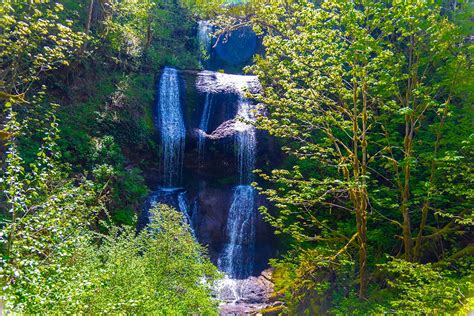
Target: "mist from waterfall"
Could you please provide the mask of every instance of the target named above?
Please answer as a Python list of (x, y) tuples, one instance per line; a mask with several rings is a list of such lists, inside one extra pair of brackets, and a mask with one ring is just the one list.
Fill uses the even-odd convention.
[(157, 123), (160, 134), (162, 153), (163, 185), (166, 187), (172, 187), (180, 184), (181, 178), (182, 168), (184, 153), (186, 131), (182, 111), (180, 97), (178, 72), (175, 68), (166, 67), (161, 77), (159, 87), (159, 98), (157, 106), (158, 118)]

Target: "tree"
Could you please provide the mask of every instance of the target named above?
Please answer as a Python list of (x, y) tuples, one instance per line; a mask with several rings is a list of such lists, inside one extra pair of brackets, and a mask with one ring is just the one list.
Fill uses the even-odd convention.
[(0, 95), (4, 102), (9, 101), (22, 100), (33, 84), (46, 72), (68, 64), (71, 56), (84, 40), (84, 34), (73, 30), (71, 20), (63, 20), (59, 15), (64, 7), (59, 3), (53, 3), (1, 2), (0, 7), (0, 26), (1, 30), (0, 37), (0, 58), (1, 62), (0, 71)]
[[(380, 13), (381, 5), (370, 4), (361, 9), (352, 3), (340, 2), (330, 2), (317, 9), (310, 3), (295, 4), (286, 12), (282, 5), (278, 11), (278, 18), (274, 15), (268, 19), (269, 7), (262, 9), (266, 21), (278, 19), (276, 23), (276, 31), (270, 30), (264, 41), (267, 51), (266, 58), (257, 58), (256, 65), (252, 69), (261, 79), (264, 88), (261, 100), (269, 109), (270, 117), (260, 116), (259, 125), (274, 135), (290, 139), (298, 145), (286, 151), (302, 160), (312, 160), (326, 170), (323, 177), (304, 179), (297, 169), (286, 174), (274, 173), (273, 179), (287, 184), (294, 180), (301, 191), (300, 199), (284, 199), (287, 204), (302, 204), (306, 207), (325, 209), (329, 211), (334, 208), (355, 214), (356, 230), (352, 237), (347, 237), (347, 243), (336, 254), (340, 253), (357, 240), (359, 251), (359, 295), (364, 298), (367, 285), (367, 212), (370, 201), (367, 189), (370, 176), (368, 168), (371, 143), (369, 134), (374, 126), (373, 118), (379, 104), (380, 92), (373, 89), (373, 84), (385, 75), (383, 65), (391, 62), (391, 55), (373, 35), (378, 26), (368, 18)], [(267, 191), (271, 198), (282, 202), (274, 191)], [(270, 78), (277, 78), (274, 84), (270, 84)], [(286, 43), (281, 45), (283, 39)]]
[[(366, 297), (369, 259), (379, 257), (370, 242), (379, 244), (390, 253), (397, 244), (396, 229), (401, 229), (405, 260), (427, 260), (420, 254), (421, 244), (429, 240), (423, 233), (435, 193), (434, 182), (443, 177), (438, 166), (441, 154), (458, 147), (441, 141), (446, 120), (457, 120), (464, 112), (463, 107), (454, 103), (457, 86), (465, 86), (468, 82), (469, 64), (462, 35), (454, 24), (441, 14), (439, 5), (415, 2), (389, 4), (375, 1), (328, 1), (317, 5), (310, 1), (256, 1), (249, 18), (256, 31), (264, 37), (265, 56), (256, 56), (255, 65), (248, 70), (258, 75), (263, 89), (256, 97), (268, 115), (259, 117), (257, 126), (282, 139), (285, 151), (292, 157), (289, 168), (261, 175), (274, 186), (263, 191), (279, 210), (276, 214), (262, 209), (268, 220), (281, 232), (288, 233), (300, 247), (317, 249), (316, 265), (328, 260), (336, 261), (347, 252), (349, 257), (353, 244), (357, 241), (359, 298)], [(383, 235), (388, 243), (373, 239), (378, 230), (392, 232), (392, 236)], [(413, 227), (417, 227), (418, 237), (413, 248)], [(374, 226), (372, 232), (367, 227), (370, 223), (384, 225), (382, 229)], [(466, 198), (465, 192), (456, 198), (460, 202)], [(444, 203), (443, 208), (453, 208), (453, 204)], [(467, 140), (468, 135), (462, 134), (459, 139)], [(456, 226), (462, 231), (468, 228)], [(420, 213), (414, 213), (415, 206)]]
[(49, 121), (44, 122), (47, 128), (35, 162), (26, 166), (18, 151), (17, 140), (27, 125), (19, 123), (15, 112), (10, 108), (6, 130), (12, 135), (7, 142), (7, 155), (5, 167), (0, 183), (5, 194), (9, 217), (3, 222), (0, 232), (2, 251), (0, 274), (6, 311), (14, 313), (42, 313), (61, 312), (94, 314), (102, 312), (180, 314), (196, 313), (216, 314), (217, 303), (211, 296), (212, 285), (218, 276), (216, 267), (211, 264), (204, 250), (193, 237), (183, 214), (165, 206), (159, 206), (151, 210), (152, 218), (151, 225), (138, 234), (133, 226), (118, 227), (110, 224), (110, 218), (100, 224), (105, 228), (105, 233), (98, 233), (94, 228), (99, 213), (104, 211), (103, 198), (103, 186), (83, 178), (70, 178), (58, 164), (57, 137), (57, 124), (52, 115)]

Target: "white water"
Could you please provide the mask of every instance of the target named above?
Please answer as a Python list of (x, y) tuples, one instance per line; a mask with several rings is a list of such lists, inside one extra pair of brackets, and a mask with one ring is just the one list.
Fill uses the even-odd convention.
[[(211, 94), (206, 94), (205, 99), (205, 101), (203, 111), (200, 122), (199, 127), (200, 130), (206, 133), (208, 132), (209, 124), (212, 108), (212, 103), (213, 95)], [(198, 136), (198, 158), (200, 166), (202, 162), (204, 148), (206, 139), (205, 135), (202, 134), (204, 133), (199, 133)]]
[(240, 184), (248, 184), (252, 182), (253, 178), (253, 170), (255, 169), (256, 151), (256, 132), (255, 127), (249, 124), (254, 121), (255, 117), (252, 111), (251, 103), (247, 100), (240, 98), (239, 101), (239, 107), (237, 115), (237, 121), (234, 127), (238, 133), (235, 136), (236, 145), (240, 179)]
[(252, 76), (236, 75), (210, 71), (200, 71), (197, 77), (196, 84), (197, 89), (202, 93), (234, 93), (244, 97), (245, 91), (254, 92), (258, 91), (260, 89), (260, 85), (257, 76)]
[[(190, 208), (187, 201), (187, 192), (182, 190), (184, 188), (174, 188), (168, 187), (166, 188), (158, 188), (157, 190), (152, 192), (149, 196), (147, 210), (153, 208), (159, 204), (165, 204), (171, 206), (180, 211), (183, 215), (183, 223), (189, 227), (189, 231), (195, 239), (196, 235), (194, 229), (194, 223), (190, 213)], [(154, 219), (151, 217), (147, 218), (152, 221)]]
[(165, 187), (171, 187), (180, 183), (184, 152), (186, 130), (184, 124), (180, 100), (179, 82), (177, 69), (166, 67), (164, 70), (160, 80), (158, 108), (158, 127), (161, 139), (163, 175), (163, 183)]
[(235, 135), (236, 149), (240, 179), (240, 183), (234, 190), (232, 203), (229, 211), (226, 230), (229, 240), (223, 252), (219, 258), (218, 263), (219, 268), (232, 278), (243, 279), (251, 276), (253, 271), (255, 254), (256, 210), (255, 199), (256, 193), (254, 189), (250, 184), (253, 178), (253, 170), (255, 169), (256, 153), (256, 134), (255, 127), (249, 123), (253, 122), (255, 117), (252, 111), (252, 106), (250, 102), (242, 97), (239, 98), (237, 117), (237, 122), (234, 127), (237, 132)]
[(241, 280), (231, 279), (227, 276), (226, 276), (218, 282), (215, 287), (219, 297), (221, 300), (232, 303), (236, 303), (240, 299), (242, 298), (242, 285), (239, 281)]
[(206, 58), (209, 53), (211, 48), (211, 39), (212, 41), (211, 35), (213, 28), (212, 24), (208, 21), (199, 21), (198, 24), (198, 30), (197, 35), (201, 51), (203, 51), (206, 56), (205, 55)]
[(233, 198), (232, 204), (229, 210), (227, 228), (227, 233), (230, 239), (223, 253), (219, 259), (218, 265), (220, 269), (226, 273), (232, 278), (242, 279), (252, 275), (254, 263), (255, 233), (255, 192), (252, 186), (248, 185), (240, 185), (235, 188)]
[(187, 195), (185, 191), (178, 193), (178, 205), (180, 210), (184, 215), (187, 223), (190, 229), (190, 232), (196, 240), (196, 236), (193, 228), (193, 224), (191, 216), (189, 210), (187, 199)]

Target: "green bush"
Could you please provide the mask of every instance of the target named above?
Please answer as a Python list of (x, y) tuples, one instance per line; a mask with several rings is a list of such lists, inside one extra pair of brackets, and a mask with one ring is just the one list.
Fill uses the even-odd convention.
[[(30, 314), (59, 313), (106, 314), (115, 313), (140, 314), (181, 315), (196, 313), (203, 315), (217, 315), (217, 301), (211, 297), (211, 286), (218, 275), (217, 270), (205, 256), (204, 250), (193, 238), (182, 214), (166, 206), (160, 206), (151, 211), (153, 219), (149, 227), (137, 235), (133, 226), (111, 227), (108, 235), (97, 235), (84, 228), (73, 230), (66, 240), (61, 241), (55, 240), (58, 236), (51, 235), (50, 243), (52, 251), (49, 256), (45, 258), (31, 252), (33, 248), (21, 250), (21, 262), (8, 260), (4, 261), (2, 273), (10, 280), (5, 288), (6, 311)], [(33, 238), (28, 241), (40, 245), (47, 240)]]

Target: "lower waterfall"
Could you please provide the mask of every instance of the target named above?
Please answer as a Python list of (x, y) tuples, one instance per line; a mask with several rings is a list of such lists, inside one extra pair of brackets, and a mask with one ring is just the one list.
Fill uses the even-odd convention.
[(232, 278), (242, 279), (251, 275), (253, 271), (255, 240), (255, 222), (256, 218), (255, 209), (255, 191), (253, 187), (249, 185), (239, 185), (234, 189), (233, 200), (229, 211), (227, 229), (230, 240), (223, 253), (219, 259), (218, 266), (220, 270), (226, 272)]
[(173, 207), (178, 210), (184, 215), (183, 218), (184, 221), (189, 227), (191, 233), (196, 239), (196, 235), (193, 228), (193, 224), (192, 215), (187, 200), (187, 193), (181, 188), (165, 188), (161, 187), (149, 194), (147, 201), (145, 203), (145, 210), (143, 215), (139, 222), (139, 228), (143, 228), (148, 222), (154, 220), (150, 216), (148, 210), (154, 207), (159, 204), (165, 204)]
[(184, 191), (179, 193), (177, 199), (178, 199), (178, 203), (179, 209), (184, 215), (186, 219), (187, 224), (189, 225), (190, 231), (194, 238), (196, 238), (195, 231), (194, 233), (192, 218), (190, 213), (190, 209), (187, 200), (187, 195), (186, 191)]

